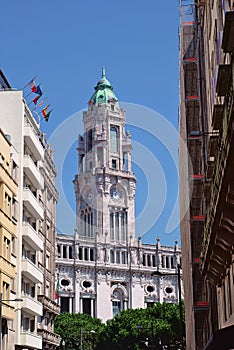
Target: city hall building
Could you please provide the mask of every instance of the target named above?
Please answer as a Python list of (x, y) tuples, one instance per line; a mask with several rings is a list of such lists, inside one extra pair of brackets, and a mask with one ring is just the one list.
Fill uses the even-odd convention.
[[(76, 199), (76, 229), (74, 234), (57, 234), (57, 252), (56, 265), (59, 290), (59, 301), (62, 311), (87, 313), (104, 321), (112, 318), (123, 309), (134, 308), (145, 308), (157, 302), (167, 301), (173, 303), (178, 303), (181, 283), (179, 269), (181, 256), (181, 252), (177, 242), (171, 247), (161, 246), (159, 237), (154, 244), (143, 244), (140, 237), (136, 238), (135, 227), (135, 201), (136, 179), (131, 167), (131, 155), (132, 149), (130, 133), (125, 130), (126, 115), (125, 110), (121, 109), (110, 82), (106, 79), (105, 72), (103, 67), (101, 80), (97, 83), (94, 93), (88, 103), (88, 110), (83, 112), (84, 133), (78, 136), (78, 172), (73, 181)], [(159, 272), (155, 276), (151, 275), (156, 271)]]

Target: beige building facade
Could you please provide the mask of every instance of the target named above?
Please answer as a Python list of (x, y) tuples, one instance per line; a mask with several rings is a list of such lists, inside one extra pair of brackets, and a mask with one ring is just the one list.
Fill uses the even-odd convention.
[(221, 1), (209, 0), (211, 1), (180, 1), (180, 110), (179, 123), (180, 135), (187, 146), (190, 158), (180, 150), (180, 180), (181, 214), (188, 208), (185, 216), (181, 217), (182, 262), (184, 279), (186, 284), (185, 297), (187, 349), (229, 349), (234, 348), (233, 336), (234, 326), (233, 250), (234, 246), (233, 231), (233, 203), (232, 199), (233, 177), (233, 155), (234, 81), (233, 77), (234, 67), (233, 55), (234, 43), (234, 2), (225, 0)]
[(1, 336), (0, 341), (3, 349), (14, 350), (15, 332), (14, 321), (15, 309), (19, 304), (10, 300), (16, 299), (16, 248), (18, 216), (17, 213), (17, 203), (18, 189), (16, 173), (14, 171), (15, 167), (12, 154), (12, 146), (8, 138), (0, 128), (0, 272), (1, 314)]

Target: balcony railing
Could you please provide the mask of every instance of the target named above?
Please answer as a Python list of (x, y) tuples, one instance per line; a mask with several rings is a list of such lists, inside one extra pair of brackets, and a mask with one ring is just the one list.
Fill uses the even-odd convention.
[(44, 155), (44, 149), (40, 141), (39, 136), (38, 134), (37, 136), (30, 124), (26, 124), (24, 127), (24, 138), (27, 145), (33, 154), (37, 161), (43, 159)]
[(21, 331), (20, 336), (20, 343), (19, 345), (24, 348), (28, 347), (29, 348), (38, 349), (42, 349), (42, 338), (41, 336), (31, 332), (27, 331)]
[(59, 314), (60, 312), (60, 306), (54, 301), (50, 299), (44, 295), (38, 295), (38, 300), (42, 303), (44, 308), (47, 309), (56, 314)]
[(43, 249), (43, 237), (38, 233), (34, 229), (28, 222), (23, 222), (22, 227), (22, 234), (24, 241), (25, 241), (36, 251), (42, 251)]
[(43, 178), (39, 170), (35, 164), (32, 159), (29, 155), (24, 155), (24, 171), (26, 175), (35, 187), (36, 188), (43, 188), (44, 184)]
[(201, 268), (204, 269), (204, 265), (208, 263), (207, 258), (208, 246), (209, 246), (212, 233), (214, 228), (214, 224), (217, 212), (217, 208), (220, 198), (221, 194), (221, 190), (223, 183), (224, 175), (226, 171), (227, 161), (230, 153), (231, 141), (233, 141), (232, 129), (231, 122), (232, 124), (234, 100), (233, 93), (233, 89), (231, 85), (225, 97), (224, 109), (223, 113), (222, 128), (223, 131), (222, 136), (222, 140), (220, 143), (218, 151), (216, 154), (215, 159), (214, 172), (211, 190), (209, 206), (207, 210), (206, 221), (204, 229), (203, 238), (202, 250), (201, 255)]
[(29, 279), (35, 283), (42, 283), (43, 281), (43, 274), (41, 270), (30, 260), (27, 258), (22, 257), (21, 265), (21, 269), (24, 275)]
[(23, 300), (21, 307), (24, 310), (28, 313), (33, 315), (40, 316), (43, 314), (43, 308), (41, 303), (37, 300), (30, 296), (31, 295), (22, 294), (21, 296)]
[(59, 346), (61, 342), (61, 337), (58, 335), (54, 333), (48, 331), (44, 329), (38, 329), (38, 334), (40, 334), (42, 336), (43, 342), (47, 342), (56, 346)]
[(26, 207), (33, 216), (34, 218), (39, 219), (43, 219), (43, 209), (38, 200), (31, 191), (28, 187), (24, 187), (26, 188), (23, 188), (23, 199), (25, 207)]

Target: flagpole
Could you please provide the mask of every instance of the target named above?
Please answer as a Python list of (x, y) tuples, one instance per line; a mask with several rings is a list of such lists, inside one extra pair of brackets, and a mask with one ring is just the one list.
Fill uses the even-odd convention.
[(32, 90), (29, 94), (24, 97), (25, 99), (33, 93)]
[(36, 79), (37, 75), (31, 79), (30, 82), (25, 85), (22, 89), (23, 90), (34, 80)]
[(39, 104), (38, 103), (34, 109), (32, 109), (32, 111), (36, 110), (36, 109), (42, 105), (43, 105), (43, 103), (49, 98), (48, 97), (44, 98)]

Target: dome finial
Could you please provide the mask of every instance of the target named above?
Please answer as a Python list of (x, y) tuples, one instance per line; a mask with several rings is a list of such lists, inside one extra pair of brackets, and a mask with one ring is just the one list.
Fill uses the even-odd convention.
[(105, 77), (105, 68), (106, 67), (102, 66), (102, 79), (106, 78)]

